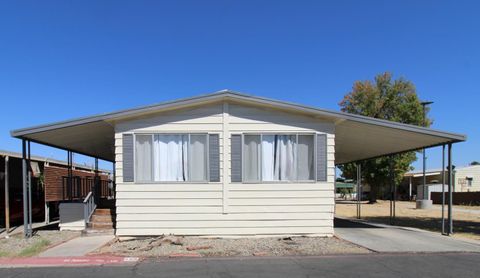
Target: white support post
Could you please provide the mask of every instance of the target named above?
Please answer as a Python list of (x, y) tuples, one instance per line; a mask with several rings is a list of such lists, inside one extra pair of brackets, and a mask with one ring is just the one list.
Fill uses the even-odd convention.
[(409, 199), (411, 202), (412, 198), (412, 176), (410, 176), (409, 179)]
[(45, 201), (45, 223), (46, 225), (50, 224), (50, 212), (49, 210), (50, 206), (49, 202)]

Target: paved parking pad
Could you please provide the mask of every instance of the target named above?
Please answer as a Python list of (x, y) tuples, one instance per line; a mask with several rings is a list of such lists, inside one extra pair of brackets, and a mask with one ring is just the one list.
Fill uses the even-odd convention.
[(461, 240), (431, 232), (421, 230), (385, 225), (363, 223), (337, 218), (335, 221), (335, 232), (336, 236), (343, 239), (377, 252), (470, 252), (480, 252), (480, 242)]

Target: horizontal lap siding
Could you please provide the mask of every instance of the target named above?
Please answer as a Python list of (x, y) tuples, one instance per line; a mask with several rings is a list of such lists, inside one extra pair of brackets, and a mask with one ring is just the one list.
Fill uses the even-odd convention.
[(193, 228), (247, 228), (283, 227), (311, 227), (313, 226), (318, 227), (325, 224), (323, 219), (318, 220), (316, 219), (299, 220), (297, 219), (283, 220), (271, 219), (258, 221), (258, 220), (204, 220), (187, 220), (183, 221), (175, 220), (167, 221), (169, 220), (154, 221), (150, 220), (142, 221), (119, 221), (116, 227), (120, 229), (125, 228), (153, 228), (162, 229)]
[[(200, 214), (207, 213), (221, 214), (223, 210), (221, 206), (199, 206), (188, 206), (160, 206), (117, 206), (117, 214), (132, 214), (136, 215), (143, 214), (164, 214), (168, 213), (177, 214)], [(222, 214), (225, 215), (237, 214), (256, 213), (279, 213), (283, 214), (288, 213), (297, 213), (312, 212), (317, 213), (320, 211), (326, 211), (330, 214), (331, 205), (320, 205), (315, 205), (287, 206), (282, 205), (276, 206), (235, 206), (230, 209), (228, 214)]]
[(198, 235), (233, 236), (238, 235), (242, 236), (271, 235), (283, 235), (287, 234), (304, 235), (318, 235), (322, 236), (327, 235), (333, 235), (333, 226), (323, 227), (264, 227), (248, 228), (244, 227), (228, 228), (222, 228), (216, 227), (210, 228), (206, 227), (202, 228), (172, 228), (168, 229), (150, 228), (127, 228), (117, 229), (116, 234), (118, 236), (144, 236), (166, 234), (189, 235)]
[(271, 111), (267, 111), (249, 108), (244, 109), (240, 106), (230, 104), (229, 129), (230, 133), (254, 131), (293, 132), (327, 132), (328, 182), (316, 183), (291, 183), (249, 184), (233, 183), (228, 185), (228, 213), (223, 213), (223, 183), (193, 184), (145, 184), (123, 183), (121, 178), (122, 143), (120, 139), (122, 132), (138, 132), (207, 131), (220, 133), (220, 164), (221, 181), (223, 181), (223, 167), (228, 167), (230, 174), (230, 161), (223, 161), (223, 152), (231, 150), (229, 146), (223, 146), (221, 107), (202, 108), (198, 111), (189, 111), (175, 115), (171, 113), (165, 117), (159, 116), (141, 119), (119, 125), (116, 133), (117, 207), (116, 235), (149, 235), (172, 234), (195, 235), (269, 235), (302, 234), (333, 235), (334, 185), (334, 138), (331, 124), (300, 116), (289, 116), (283, 112), (273, 116)]
[(276, 213), (233, 213), (225, 214), (219, 219), (218, 213), (203, 213), (199, 214), (191, 213), (161, 213), (152, 213), (120, 214), (117, 218), (117, 220), (126, 221), (149, 221), (153, 220), (162, 221), (234, 221), (257, 220), (262, 220), (266, 221), (273, 220), (293, 220), (328, 219), (331, 217), (330, 213), (305, 212), (299, 213), (286, 213), (282, 214)]
[(123, 184), (118, 186), (117, 195), (117, 235), (169, 234), (174, 233), (203, 235), (208, 231), (216, 230), (215, 235), (243, 235), (268, 234), (288, 234), (292, 233), (319, 234), (331, 234), (325, 232), (331, 230), (330, 223), (333, 217), (333, 191), (328, 184), (319, 184), (238, 184), (230, 186), (229, 199), (229, 214), (222, 214), (222, 197), (221, 184)]

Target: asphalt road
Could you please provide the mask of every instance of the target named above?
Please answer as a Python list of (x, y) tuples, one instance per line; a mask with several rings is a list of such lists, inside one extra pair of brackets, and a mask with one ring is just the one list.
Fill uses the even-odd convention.
[(67, 277), (71, 278), (84, 277), (183, 277), (270, 277), (274, 278), (283, 277), (414, 277), (480, 277), (480, 254), (451, 253), (449, 254), (385, 254), (338, 256), (274, 258), (202, 259), (165, 260), (146, 261), (130, 266), (76, 267), (0, 269), (0, 277), (4, 278), (11, 277)]

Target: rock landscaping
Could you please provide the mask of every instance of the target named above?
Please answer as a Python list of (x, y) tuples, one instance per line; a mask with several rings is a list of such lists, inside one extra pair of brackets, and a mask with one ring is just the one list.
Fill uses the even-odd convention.
[(123, 256), (158, 257), (211, 257), (234, 256), (290, 256), (340, 254), (361, 254), (368, 253), (371, 251), (334, 237), (294, 237), (272, 238), (207, 238), (188, 236), (189, 237), (166, 236), (160, 236), (158, 237), (128, 238), (117, 238), (116, 240), (96, 251), (95, 254), (107, 254)]

